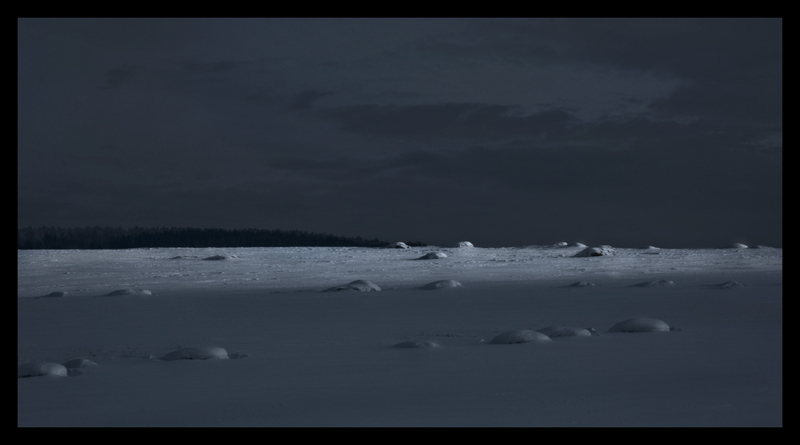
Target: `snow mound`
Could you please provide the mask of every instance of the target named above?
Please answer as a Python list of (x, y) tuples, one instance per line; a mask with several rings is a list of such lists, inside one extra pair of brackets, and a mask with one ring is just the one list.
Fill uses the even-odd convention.
[(61, 376), (65, 377), (68, 376), (67, 368), (61, 364), (48, 362), (32, 362), (18, 365), (18, 378), (22, 378), (40, 376)]
[(674, 282), (670, 280), (663, 279), (660, 279), (656, 280), (644, 282), (643, 282), (632, 285), (635, 287), (648, 287), (663, 286), (674, 285)]
[(409, 246), (403, 242), (396, 242), (396, 243), (388, 245), (387, 247), (391, 248), (404, 249), (409, 249)]
[(460, 248), (467, 248), (474, 247), (474, 246), (471, 242), (467, 241), (460, 241), (453, 247)]
[(492, 344), (513, 344), (533, 342), (540, 343), (549, 342), (553, 341), (547, 335), (531, 330), (513, 330), (498, 335), (489, 342)]
[(434, 348), (442, 346), (435, 342), (426, 340), (424, 341), (415, 341), (405, 341), (394, 345), (393, 347), (398, 348)]
[(588, 247), (584, 244), (577, 242), (573, 242), (575, 243), (570, 243), (568, 247), (575, 247), (582, 248), (586, 248)]
[(569, 247), (569, 244), (566, 242), (561, 241), (563, 242), (558, 242), (552, 245), (552, 247), (560, 248)]
[(567, 287), (589, 287), (596, 286), (596, 284), (592, 282), (584, 281), (579, 281), (571, 284)]
[(612, 247), (608, 246), (600, 246), (596, 247), (587, 248), (575, 254), (574, 257), (589, 257), (606, 256), (615, 255), (616, 253)]
[(419, 288), (425, 290), (432, 290), (446, 288), (452, 288), (462, 286), (462, 284), (455, 280), (439, 280), (425, 285)]
[(218, 347), (206, 347), (202, 348), (184, 348), (168, 353), (159, 359), (166, 361), (185, 360), (197, 360), (220, 359), (229, 359), (227, 352), (224, 348)]
[(78, 368), (82, 368), (99, 365), (94, 361), (82, 358), (76, 358), (63, 363), (63, 367), (70, 369)]
[(728, 246), (726, 246), (726, 248), (735, 249), (747, 249), (748, 247), (747, 245), (740, 243), (735, 243)]
[(144, 289), (125, 288), (127, 289), (121, 289), (110, 292), (105, 296), (112, 296), (133, 295), (152, 295), (151, 291)]
[(417, 258), (421, 260), (430, 259), (442, 259), (447, 257), (447, 255), (441, 252), (432, 252)]
[(593, 329), (578, 328), (562, 326), (562, 327), (551, 326), (540, 329), (538, 329), (537, 332), (541, 333), (551, 338), (560, 337), (565, 337), (576, 336), (580, 337), (593, 335)]
[(625, 332), (629, 333), (650, 332), (666, 332), (671, 330), (670, 326), (661, 320), (641, 317), (639, 318), (632, 318), (618, 323), (611, 327), (607, 332)]
[(734, 281), (728, 281), (718, 285), (718, 288), (723, 289), (739, 288), (744, 287), (741, 283)]
[(67, 292), (63, 291), (54, 291), (56, 292), (52, 292), (49, 294), (42, 297), (63, 297), (67, 295)]
[(327, 292), (347, 290), (354, 290), (362, 292), (369, 291), (381, 291), (380, 287), (369, 281), (363, 280), (357, 280), (350, 283), (343, 285), (329, 288), (324, 291)]
[(209, 257), (203, 258), (203, 260), (226, 260), (238, 257), (234, 255), (214, 255)]

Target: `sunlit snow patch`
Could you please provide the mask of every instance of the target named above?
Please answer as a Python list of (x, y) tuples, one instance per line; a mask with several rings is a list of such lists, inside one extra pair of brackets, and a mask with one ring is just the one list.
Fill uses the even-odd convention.
[(419, 288), (425, 290), (432, 290), (446, 288), (452, 288), (462, 286), (462, 284), (455, 280), (439, 280), (425, 285)]
[(229, 357), (226, 350), (220, 347), (206, 347), (202, 348), (184, 348), (168, 353), (159, 359), (166, 361), (183, 360), (198, 360), (221, 359), (228, 359)]
[(666, 332), (672, 330), (668, 324), (661, 320), (649, 318), (641, 317), (639, 318), (632, 318), (618, 323), (611, 327), (607, 332), (624, 332), (629, 333), (652, 332)]
[(421, 260), (432, 259), (442, 259), (447, 257), (447, 255), (441, 252), (432, 252), (417, 258)]
[(388, 245), (387, 247), (391, 248), (404, 249), (409, 249), (409, 246), (403, 242), (396, 242), (396, 243)]
[(455, 247), (460, 248), (465, 248), (474, 247), (474, 246), (471, 242), (467, 241), (459, 241), (455, 246)]
[(61, 364), (48, 362), (32, 362), (18, 365), (18, 378), (22, 378), (40, 376), (55, 376), (64, 377), (68, 376), (67, 368)]
[(152, 295), (151, 291), (144, 289), (125, 288), (127, 289), (121, 289), (110, 292), (105, 296), (113, 296), (134, 295)]
[(357, 280), (350, 283), (343, 285), (329, 288), (324, 291), (327, 292), (347, 290), (354, 290), (362, 292), (371, 291), (381, 291), (381, 288), (369, 281), (363, 280)]
[(514, 331), (509, 331), (496, 336), (489, 342), (492, 344), (513, 344), (533, 342), (540, 343), (553, 341), (547, 335), (531, 330), (512, 330)]

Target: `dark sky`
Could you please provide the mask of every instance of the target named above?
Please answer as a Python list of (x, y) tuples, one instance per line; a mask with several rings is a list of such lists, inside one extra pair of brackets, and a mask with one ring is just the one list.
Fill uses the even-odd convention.
[(111, 226), (287, 229), (446, 245), (466, 239), (481, 247), (518, 246), (571, 241), (627, 247), (716, 247), (737, 242), (782, 247), (782, 19), (48, 19), (18, 19), (18, 226)]

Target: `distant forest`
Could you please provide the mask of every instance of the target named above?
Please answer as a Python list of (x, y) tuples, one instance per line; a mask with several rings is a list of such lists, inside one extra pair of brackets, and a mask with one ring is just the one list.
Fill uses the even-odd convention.
[[(206, 247), (385, 247), (390, 243), (377, 239), (350, 238), (321, 233), (313, 233), (296, 230), (218, 229), (178, 228), (127, 228), (101, 227), (69, 228), (44, 227), (18, 229), (18, 249), (113, 249), (179, 247), (201, 248)], [(405, 242), (410, 246), (426, 246), (427, 244), (419, 242)]]

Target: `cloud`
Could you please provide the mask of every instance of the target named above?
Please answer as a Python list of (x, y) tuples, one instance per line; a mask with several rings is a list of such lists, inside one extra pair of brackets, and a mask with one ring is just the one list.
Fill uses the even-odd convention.
[(318, 116), (338, 122), (343, 130), (357, 133), (417, 139), (443, 138), (468, 139), (477, 141), (486, 140), (499, 140), (517, 137), (552, 137), (563, 133), (576, 119), (564, 110), (554, 109), (537, 113), (525, 113), (518, 107), (513, 106), (469, 103), (442, 103), (438, 104), (404, 105), (377, 105), (369, 104), (320, 110)]
[(135, 78), (141, 68), (128, 65), (123, 65), (107, 70), (106, 75), (106, 85), (109, 87), (117, 87), (126, 83)]
[(302, 91), (294, 95), (286, 109), (293, 111), (301, 111), (311, 109), (315, 103), (324, 97), (333, 94), (331, 91), (307, 90), (306, 91)]

